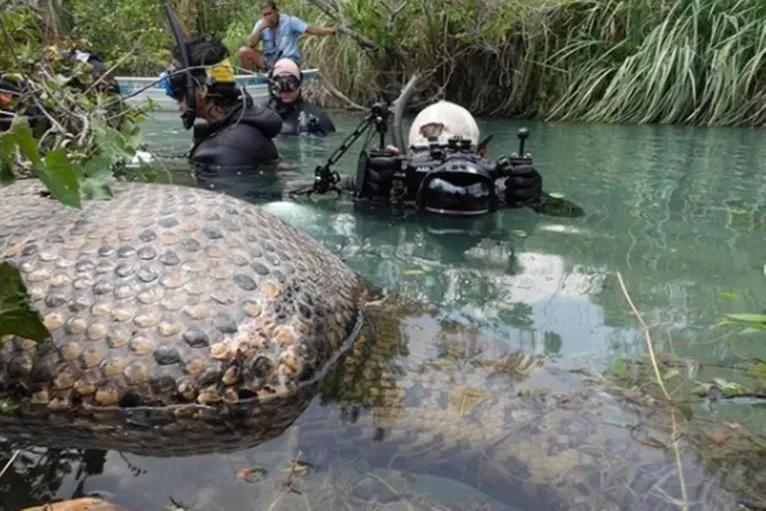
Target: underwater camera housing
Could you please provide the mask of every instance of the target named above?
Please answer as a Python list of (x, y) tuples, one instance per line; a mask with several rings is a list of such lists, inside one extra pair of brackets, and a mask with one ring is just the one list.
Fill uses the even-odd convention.
[(402, 199), (406, 202), (414, 203), (416, 211), (452, 216), (476, 216), (496, 211), (498, 206), (495, 186), (496, 172), (496, 163), (485, 159), (474, 152), (470, 138), (451, 137), (445, 147), (432, 140), (427, 151), (415, 155), (405, 163), (401, 173), (394, 176), (394, 197)]

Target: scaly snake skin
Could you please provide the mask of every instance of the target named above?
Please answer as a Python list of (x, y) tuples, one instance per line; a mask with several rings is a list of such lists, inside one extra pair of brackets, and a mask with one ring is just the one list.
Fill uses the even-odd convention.
[(31, 297), (53, 336), (43, 344), (19, 338), (6, 339), (0, 350), (0, 392), (17, 407), (14, 413), (0, 415), (0, 436), (57, 446), (80, 445), (161, 456), (246, 447), (278, 434), (299, 415), (315, 391), (315, 382), (361, 325), (361, 306), (370, 290), (362, 278), (320, 244), (254, 205), (198, 188), (142, 183), (119, 184), (111, 201), (85, 201), (81, 210), (65, 207), (53, 198), (42, 197), (43, 186), (36, 180), (24, 180), (0, 189), (0, 260), (12, 260), (21, 271)]
[[(520, 359), (497, 354), (469, 328), (450, 332), (427, 312), (383, 307), (365, 281), (317, 242), (257, 207), (233, 198), (200, 189), (158, 184), (120, 184), (112, 201), (88, 201), (81, 212), (39, 195), (44, 188), (33, 180), (0, 189), (0, 259), (14, 261), (22, 271), (35, 306), (42, 314), (54, 337), (41, 345), (22, 339), (7, 339), (0, 349), (0, 391), (17, 409), (0, 415), (0, 435), (16, 442), (43, 446), (111, 449), (155, 456), (191, 455), (244, 449), (279, 435), (299, 418), (301, 448), (310, 456), (316, 448), (340, 452), (345, 457), (389, 457), (388, 465), (415, 468), (442, 460), (463, 468), (470, 483), (522, 509), (678, 509), (666, 496), (679, 497), (675, 460), (665, 450), (633, 440), (629, 426), (637, 422), (614, 397), (584, 383), (579, 375), (557, 371), (533, 358)], [(692, 509), (731, 509), (735, 496), (711, 477), (694, 455), (685, 450), (683, 460)], [(306, 407), (315, 396), (335, 406)], [(668, 441), (663, 427), (649, 432)], [(465, 356), (484, 348), (483, 357)]]

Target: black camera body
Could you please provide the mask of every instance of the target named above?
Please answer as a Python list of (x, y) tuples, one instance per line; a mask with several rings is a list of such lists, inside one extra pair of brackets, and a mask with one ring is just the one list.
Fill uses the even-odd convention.
[(402, 205), (414, 205), (417, 212), (428, 212), (450, 216), (476, 216), (495, 211), (499, 208), (498, 192), (497, 179), (510, 176), (510, 171), (515, 165), (531, 164), (531, 156), (524, 152), (524, 141), (530, 135), (526, 128), (521, 128), (517, 134), (520, 141), (519, 153), (497, 161), (483, 158), (477, 150), (485, 146), (492, 137), (488, 137), (475, 148), (472, 140), (457, 136), (448, 140), (446, 145), (440, 145), (437, 139), (431, 139), (428, 146), (408, 155), (401, 155), (399, 151), (388, 149), (385, 143), (385, 134), (388, 130), (387, 122), (391, 112), (386, 103), (375, 103), (361, 125), (349, 135), (323, 166), (316, 167), (314, 185), (304, 193), (325, 193), (330, 190), (341, 191), (337, 186), (341, 179), (339, 173), (329, 170), (350, 147), (353, 142), (373, 126), (380, 137), (379, 148), (369, 149), (365, 148), (359, 153), (356, 175), (351, 187), (356, 199), (385, 200)]
[(430, 211), (435, 213), (461, 216), (482, 214), (497, 211), (498, 205), (495, 181), (499, 176), (497, 163), (483, 158), (476, 154), (469, 139), (453, 137), (446, 146), (440, 146), (434, 139), (428, 147), (407, 156), (402, 156), (387, 150), (375, 149), (361, 152), (357, 172), (357, 196), (368, 198), (386, 198), (394, 203), (413, 205), (418, 212)]

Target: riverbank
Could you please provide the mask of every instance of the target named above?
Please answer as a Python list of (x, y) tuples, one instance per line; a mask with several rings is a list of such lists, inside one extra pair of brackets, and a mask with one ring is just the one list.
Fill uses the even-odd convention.
[[(348, 33), (338, 38), (303, 37), (302, 46), (307, 66), (319, 68), (326, 79), (353, 103), (367, 105), (379, 98), (380, 89), (394, 95), (415, 70), (423, 77), (412, 109), (441, 96), (464, 105), (477, 115), (611, 123), (678, 123), (695, 125), (762, 126), (766, 120), (763, 62), (766, 51), (766, 12), (758, 0), (533, 0), (521, 3), (517, 0), (443, 2), (439, 0), (400, 1), (360, 0), (338, 2), (286, 0), (279, 2), (281, 10), (316, 24), (348, 27)], [(153, 58), (133, 58), (138, 75), (161, 63), (161, 16), (148, 0), (123, 0), (109, 12), (105, 29), (96, 4), (73, 0), (73, 26), (77, 32), (116, 57), (113, 27), (128, 27), (120, 20), (130, 14), (135, 28), (136, 17), (149, 21), (159, 15), (154, 29), (118, 29), (120, 42), (143, 45), (138, 51)], [(225, 9), (210, 9), (210, 0), (176, 1), (179, 15), (190, 30), (218, 33), (234, 55), (259, 15), (257, 2), (231, 0)], [(310, 96), (328, 108), (350, 105), (315, 87)], [(130, 30), (140, 31), (142, 37), (132, 36)]]

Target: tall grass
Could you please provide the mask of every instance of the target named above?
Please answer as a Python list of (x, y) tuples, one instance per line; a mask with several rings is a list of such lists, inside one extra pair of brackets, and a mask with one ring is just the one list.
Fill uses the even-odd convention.
[[(392, 18), (391, 12), (402, 0), (281, 0), (281, 10), (322, 26), (344, 24), (360, 38), (347, 36), (322, 38), (304, 37), (300, 43), (307, 66), (320, 68), (322, 76), (356, 103), (367, 104), (378, 98), (381, 90), (394, 95), (415, 70), (423, 77), (412, 107), (440, 97), (459, 102), (478, 115), (520, 116), (572, 121), (761, 126), (766, 122), (766, 77), (763, 64), (766, 53), (766, 6), (762, 0), (411, 0)], [(257, 0), (174, 0), (188, 27), (221, 35), (234, 56), (260, 14)], [(375, 42), (375, 49), (358, 45), (359, 38)], [(140, 3), (148, 0), (114, 0), (115, 4)]]

